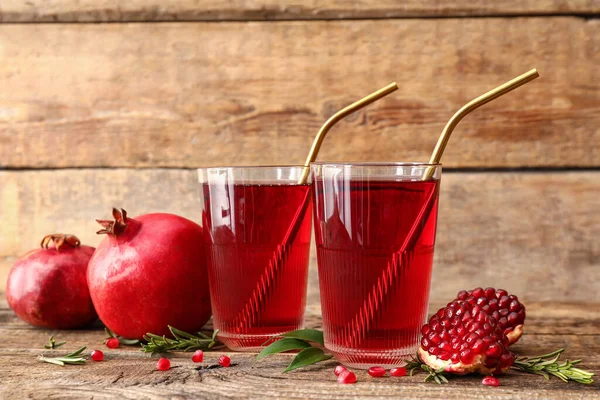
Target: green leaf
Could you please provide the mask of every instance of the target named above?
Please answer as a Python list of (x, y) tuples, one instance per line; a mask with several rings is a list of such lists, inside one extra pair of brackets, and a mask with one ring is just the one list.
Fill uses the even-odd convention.
[(136, 339), (128, 339), (121, 337), (119, 337), (119, 342), (124, 345), (136, 345), (140, 343), (140, 340)]
[(334, 356), (327, 354), (325, 354), (322, 349), (314, 347), (309, 347), (299, 352), (291, 363), (283, 372), (288, 372), (298, 368), (324, 361), (332, 358)]
[(323, 332), (318, 330), (312, 329), (305, 329), (303, 330), (298, 330), (281, 334), (280, 336), (288, 338), (293, 338), (312, 342), (317, 343), (324, 346), (324, 339)]
[(305, 341), (294, 338), (283, 338), (285, 339), (278, 340), (274, 342), (267, 347), (262, 350), (258, 355), (256, 359), (257, 361), (261, 359), (266, 356), (287, 351), (303, 349), (311, 347), (311, 345)]

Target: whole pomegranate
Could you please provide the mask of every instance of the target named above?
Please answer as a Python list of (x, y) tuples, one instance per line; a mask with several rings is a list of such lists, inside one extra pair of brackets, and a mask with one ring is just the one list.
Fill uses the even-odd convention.
[(78, 238), (72, 235), (54, 234), (43, 238), (40, 249), (30, 251), (17, 260), (9, 273), (6, 290), (7, 301), (19, 318), (35, 326), (53, 329), (68, 329), (82, 327), (94, 321), (97, 317), (89, 293), (86, 278), (86, 272), (89, 261), (94, 251), (93, 247), (81, 246)]
[(207, 322), (211, 314), (203, 231), (199, 225), (182, 217), (170, 214), (158, 213), (129, 218), (125, 210), (112, 209), (114, 220), (98, 220), (103, 227), (97, 234), (107, 234), (106, 238), (101, 242), (89, 263), (88, 282), (92, 299), (101, 320), (112, 331), (122, 337), (140, 339), (149, 332), (159, 335), (170, 335), (168, 324), (184, 331), (197, 331)]
[(435, 370), (442, 368), (447, 372), (460, 375), (475, 372), (485, 375), (502, 373), (509, 369), (514, 362), (514, 356), (507, 348), (509, 340), (497, 323), (493, 316), (489, 315), (478, 305), (473, 305), (467, 301), (455, 300), (436, 312), (422, 328), (421, 332), (423, 336), (418, 351), (420, 359)]

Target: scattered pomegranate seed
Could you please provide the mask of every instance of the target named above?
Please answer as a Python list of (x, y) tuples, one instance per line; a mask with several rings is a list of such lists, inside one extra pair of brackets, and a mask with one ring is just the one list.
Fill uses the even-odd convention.
[(156, 366), (158, 371), (166, 371), (170, 369), (170, 363), (169, 359), (162, 357), (157, 362)]
[(390, 375), (396, 377), (401, 377), (406, 375), (407, 373), (407, 371), (405, 367), (400, 367), (396, 368), (392, 368), (390, 371)]
[(496, 387), (500, 385), (500, 384), (499, 380), (495, 377), (491, 376), (487, 376), (483, 378), (482, 383), (484, 385), (488, 386), (492, 386)]
[(226, 368), (230, 366), (231, 362), (231, 358), (225, 355), (223, 355), (219, 357), (218, 363), (222, 366)]
[(342, 365), (337, 365), (334, 370), (334, 374), (337, 376), (339, 376), (342, 372), (347, 370), (347, 368)]
[(115, 349), (115, 348), (119, 347), (120, 343), (119, 339), (117, 338), (110, 338), (106, 340), (106, 346), (111, 349)]
[(195, 363), (199, 363), (203, 362), (204, 356), (204, 354), (202, 350), (196, 350), (192, 357), (192, 361)]
[(369, 367), (368, 373), (370, 376), (375, 377), (383, 377), (386, 373), (386, 369), (380, 366), (374, 366), (370, 368)]
[(339, 384), (350, 384), (354, 383), (358, 380), (357, 379), (356, 375), (352, 372), (347, 370), (341, 372), (337, 379)]
[(91, 359), (94, 361), (103, 361), (104, 357), (104, 355), (102, 351), (98, 350), (93, 350), (91, 353)]

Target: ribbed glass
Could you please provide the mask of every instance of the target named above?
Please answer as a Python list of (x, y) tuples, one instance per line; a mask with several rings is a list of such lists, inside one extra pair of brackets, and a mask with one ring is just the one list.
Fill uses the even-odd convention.
[(435, 240), (438, 200), (441, 166), (422, 164), (347, 164), (313, 163), (311, 167), (316, 238), (325, 346), (343, 364), (357, 368), (367, 368), (374, 365), (401, 366), (404, 360), (415, 354), (421, 327), (426, 318)]
[(231, 349), (239, 351), (257, 351), (273, 335), (303, 328), (311, 231), (312, 204), (309, 184), (297, 184), (304, 167), (232, 167), (199, 169), (203, 194), (202, 205), (203, 225), (208, 245), (208, 267), (214, 328), (219, 330), (219, 339)]

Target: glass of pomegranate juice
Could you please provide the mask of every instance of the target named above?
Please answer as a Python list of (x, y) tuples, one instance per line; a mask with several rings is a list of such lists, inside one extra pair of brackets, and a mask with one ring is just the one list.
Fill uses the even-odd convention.
[(325, 346), (342, 364), (357, 368), (366, 368), (376, 365), (391, 367), (404, 365), (404, 360), (416, 354), (421, 328), (426, 319), (435, 240), (441, 165), (410, 163), (312, 163), (311, 168), (315, 229)]
[(202, 223), (206, 238), (209, 279), (214, 328), (219, 330), (218, 338), (230, 349), (238, 351), (257, 351), (274, 335), (303, 328), (304, 320), (311, 228), (312, 203), (309, 184), (298, 184), (305, 166), (266, 166), (261, 167), (228, 167), (199, 169), (199, 177), (203, 192), (202, 211)]

